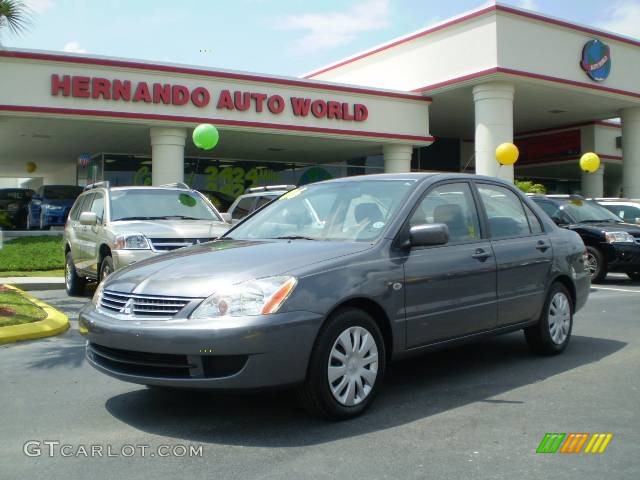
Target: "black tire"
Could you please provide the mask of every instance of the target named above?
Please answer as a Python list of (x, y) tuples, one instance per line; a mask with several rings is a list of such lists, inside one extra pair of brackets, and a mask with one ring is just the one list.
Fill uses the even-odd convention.
[[(550, 289), (542, 312), (538, 323), (524, 329), (525, 338), (530, 348), (536, 353), (547, 355), (553, 355), (561, 353), (567, 346), (570, 340), (572, 331), (574, 308), (571, 297), (566, 287), (560, 283), (554, 283)], [(550, 327), (550, 316), (552, 302), (557, 295), (563, 296), (567, 303), (569, 311), (569, 324), (565, 339), (559, 343), (553, 339)]]
[(86, 283), (86, 278), (78, 275), (70, 252), (66, 253), (65, 266), (65, 287), (68, 295), (73, 296), (79, 296), (83, 294)]
[(588, 262), (593, 262), (593, 268), (592, 273), (590, 273), (592, 283), (600, 283), (606, 278), (607, 274), (607, 265), (604, 256), (600, 250), (594, 247), (588, 246), (587, 245), (586, 250), (587, 250)]
[[(299, 397), (309, 413), (332, 420), (344, 420), (356, 417), (366, 411), (372, 404), (379, 390), (384, 378), (386, 366), (386, 355), (384, 339), (378, 326), (369, 314), (356, 308), (346, 308), (338, 311), (332, 315), (322, 328), (317, 337), (311, 356), (305, 381), (299, 391)], [(336, 399), (331, 391), (328, 374), (330, 355), (340, 335), (352, 327), (359, 327), (366, 330), (371, 336), (377, 350), (377, 370), (373, 385), (366, 383), (366, 387), (370, 389), (357, 404), (350, 406), (344, 405)], [(371, 359), (371, 356), (367, 356), (365, 351), (365, 359)], [(349, 339), (353, 340), (353, 336), (349, 335)], [(372, 372), (374, 368), (366, 368)], [(361, 383), (365, 377), (360, 377)], [(367, 367), (373, 367), (372, 363)]]
[(114, 265), (113, 260), (111, 256), (107, 255), (102, 260), (100, 266), (100, 270), (98, 280), (100, 282), (104, 280), (107, 277), (114, 272)]
[(635, 271), (637, 272), (627, 272), (627, 276), (633, 281), (640, 281), (640, 271)]

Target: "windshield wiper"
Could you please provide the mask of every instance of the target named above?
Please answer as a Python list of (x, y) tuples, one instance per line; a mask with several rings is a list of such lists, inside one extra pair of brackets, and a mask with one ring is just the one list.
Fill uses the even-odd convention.
[(133, 216), (129, 217), (124, 217), (113, 220), (116, 221), (120, 221), (139, 220), (148, 220), (157, 219), (158, 217), (138, 216)]
[(619, 222), (613, 219), (589, 219), (587, 220), (582, 220), (581, 223), (609, 223), (613, 222), (617, 223)]
[(274, 238), (277, 239), (283, 239), (292, 240), (299, 239), (315, 241), (318, 239), (310, 237), (299, 235), (288, 235), (286, 236), (279, 236)]

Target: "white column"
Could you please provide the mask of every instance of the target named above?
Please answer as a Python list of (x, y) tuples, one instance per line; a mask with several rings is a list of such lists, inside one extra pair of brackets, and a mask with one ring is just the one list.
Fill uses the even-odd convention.
[(411, 160), (413, 148), (412, 145), (400, 144), (388, 144), (383, 146), (384, 164), (385, 173), (402, 173), (411, 171)]
[(636, 107), (621, 110), (622, 130), (622, 139), (623, 161), (622, 169), (623, 181), (623, 196), (636, 199), (640, 197), (640, 107)]
[(505, 142), (513, 142), (513, 101), (515, 89), (511, 83), (491, 82), (475, 86), (473, 92), (475, 107), (475, 169), (477, 174), (499, 177), (510, 181), (514, 180), (513, 166), (502, 166), (496, 161), (495, 152), (498, 145)]
[(582, 171), (581, 184), (581, 192), (583, 196), (596, 198), (600, 197), (604, 197), (604, 171), (605, 167), (602, 163), (596, 172), (588, 173)]
[(152, 185), (156, 186), (164, 184), (184, 181), (184, 150), (186, 135), (186, 128), (151, 127), (150, 134), (152, 150)]

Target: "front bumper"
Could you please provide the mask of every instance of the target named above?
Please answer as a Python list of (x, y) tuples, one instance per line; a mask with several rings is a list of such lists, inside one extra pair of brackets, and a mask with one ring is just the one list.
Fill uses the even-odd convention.
[(156, 252), (150, 249), (136, 250), (114, 250), (112, 252), (112, 257), (114, 264), (114, 268), (116, 271), (136, 262), (156, 256), (167, 252)]
[(612, 272), (636, 272), (640, 271), (640, 244), (636, 243), (611, 243), (608, 258), (608, 270)]
[(297, 383), (305, 378), (308, 361), (317, 333), (323, 320), (320, 315), (304, 311), (281, 313), (271, 315), (239, 317), (204, 321), (187, 319), (159, 320), (116, 319), (98, 311), (90, 303), (79, 314), (80, 331), (87, 337), (87, 361), (98, 370), (121, 380), (139, 384), (178, 387), (234, 390), (267, 387)]

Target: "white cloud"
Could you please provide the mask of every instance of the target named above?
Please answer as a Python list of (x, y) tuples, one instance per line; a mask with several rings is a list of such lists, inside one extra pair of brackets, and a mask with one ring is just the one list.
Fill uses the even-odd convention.
[(75, 53), (87, 53), (86, 49), (80, 47), (79, 43), (75, 41), (71, 41), (71, 42), (66, 43), (64, 47), (64, 52)]
[(283, 29), (298, 30), (303, 30), (307, 32), (296, 41), (295, 49), (302, 52), (308, 52), (331, 49), (352, 42), (360, 33), (383, 28), (388, 25), (389, 10), (389, 0), (363, 0), (353, 5), (346, 10), (323, 13), (312, 13), (287, 16), (278, 26)]
[(28, 8), (34, 12), (39, 14), (51, 9), (55, 6), (55, 0), (26, 0), (25, 3)]
[(626, 0), (615, 4), (609, 7), (608, 12), (607, 19), (599, 24), (601, 27), (616, 33), (636, 37), (640, 37), (640, 3), (633, 0)]
[(521, 8), (528, 10), (535, 11), (541, 9), (537, 0), (521, 0), (518, 5)]

